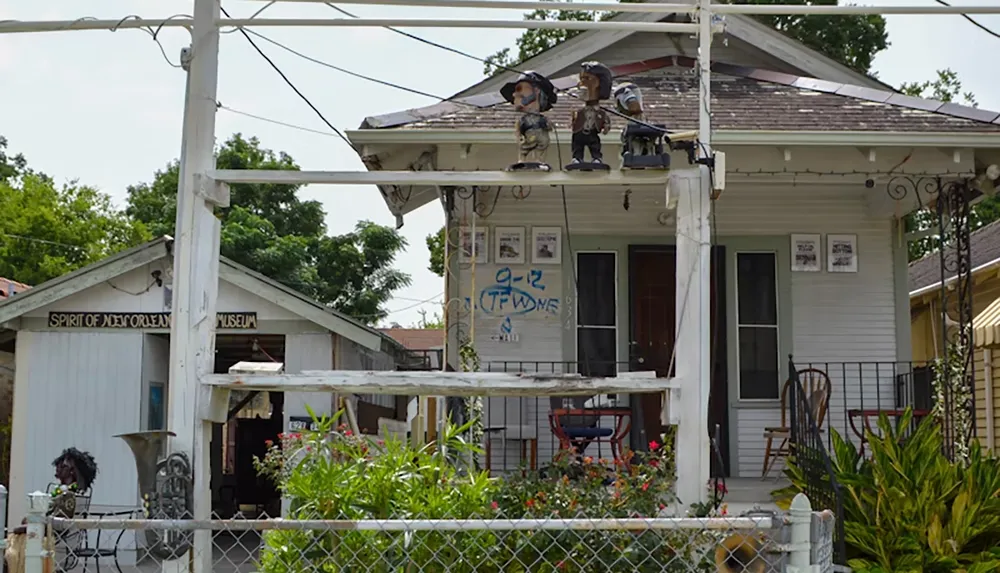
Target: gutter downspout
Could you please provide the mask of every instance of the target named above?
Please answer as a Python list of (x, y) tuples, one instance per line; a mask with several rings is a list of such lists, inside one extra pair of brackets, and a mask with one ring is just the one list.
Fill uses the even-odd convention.
[(993, 374), (992, 353), (992, 348), (983, 348), (984, 369), (985, 391), (984, 395), (985, 401), (985, 425), (986, 429), (987, 451), (992, 454), (995, 448), (995, 426)]

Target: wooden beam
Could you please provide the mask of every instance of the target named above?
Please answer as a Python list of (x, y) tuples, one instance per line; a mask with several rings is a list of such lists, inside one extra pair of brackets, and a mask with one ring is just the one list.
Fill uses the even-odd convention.
[(248, 390), (357, 393), (400, 395), (478, 396), (558, 396), (655, 392), (681, 387), (677, 379), (651, 378), (646, 372), (627, 373), (611, 378), (595, 378), (572, 374), (547, 374), (459, 372), (361, 371), (306, 371), (298, 374), (260, 375), (210, 375), (203, 377), (202, 382), (209, 386)]
[(231, 183), (254, 183), (304, 185), (312, 184), (351, 185), (441, 186), (446, 187), (491, 186), (540, 186), (544, 185), (591, 186), (666, 185), (669, 173), (665, 171), (644, 170), (596, 172), (570, 172), (558, 170), (547, 172), (465, 171), (389, 171), (357, 172), (262, 170), (214, 170), (208, 175), (215, 180)]

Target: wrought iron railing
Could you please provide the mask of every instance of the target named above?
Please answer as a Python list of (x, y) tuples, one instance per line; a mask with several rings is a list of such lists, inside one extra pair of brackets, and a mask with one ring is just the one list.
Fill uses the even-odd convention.
[(814, 415), (815, 403), (811, 392), (807, 393), (801, 382), (796, 365), (790, 355), (789, 362), (790, 384), (789, 388), (790, 442), (790, 453), (797, 468), (802, 474), (806, 495), (813, 501), (815, 508), (832, 510), (836, 517), (834, 536), (834, 551), (835, 561), (840, 564), (846, 564), (846, 556), (843, 519), (844, 514), (842, 490), (836, 476), (832, 461), (827, 450), (825, 440)]

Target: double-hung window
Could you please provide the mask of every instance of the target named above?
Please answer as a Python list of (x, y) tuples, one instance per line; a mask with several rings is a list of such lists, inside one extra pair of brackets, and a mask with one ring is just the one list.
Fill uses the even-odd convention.
[(736, 254), (737, 322), (738, 342), (739, 396), (740, 400), (775, 400), (779, 398), (779, 351), (777, 283), (777, 258), (774, 252), (742, 252)]

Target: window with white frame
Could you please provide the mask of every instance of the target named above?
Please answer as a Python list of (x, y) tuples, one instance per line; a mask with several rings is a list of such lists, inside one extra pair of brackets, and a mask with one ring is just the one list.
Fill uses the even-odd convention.
[(577, 345), (577, 357), (580, 373), (589, 376), (604, 376), (611, 377), (617, 375), (617, 252), (577, 252), (577, 303), (576, 307)]
[(779, 350), (777, 284), (777, 258), (775, 252), (738, 252), (736, 256), (736, 267), (739, 392), (740, 400), (775, 400), (779, 398)]

